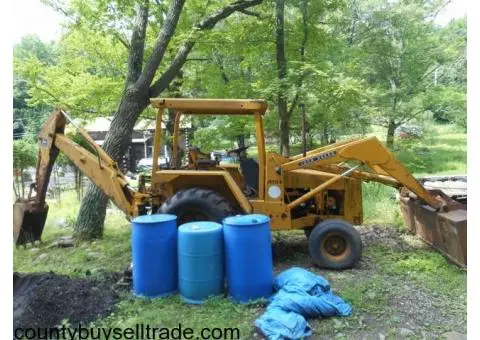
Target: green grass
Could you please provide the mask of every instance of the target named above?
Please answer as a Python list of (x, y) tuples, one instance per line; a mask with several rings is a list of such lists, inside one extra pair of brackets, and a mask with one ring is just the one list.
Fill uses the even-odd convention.
[(364, 217), (364, 223), (369, 224), (377, 224), (399, 226), (403, 225), (403, 221), (398, 204), (395, 200), (395, 196), (397, 192), (395, 189), (378, 183), (362, 183), (362, 193)]
[(415, 142), (398, 142), (399, 149), (396, 151), (396, 155), (401, 162), (413, 173), (420, 176), (425, 175), (466, 174), (467, 166), (467, 135), (454, 126), (450, 125), (437, 125), (429, 129), (424, 138)]
[(430, 249), (410, 249), (407, 251), (399, 251), (380, 245), (366, 248), (366, 256), (370, 256), (374, 259), (375, 263), (379, 264), (384, 272), (389, 275), (403, 276), (444, 295), (454, 298), (467, 295), (465, 291), (467, 275), (466, 271), (459, 268), (448, 262), (442, 255), (435, 251)]
[(382, 276), (375, 275), (365, 280), (360, 281), (353, 284), (353, 283), (342, 288), (339, 292), (343, 298), (351, 304), (357, 310), (365, 312), (374, 312), (381, 311), (388, 302), (388, 296), (389, 290), (388, 286), (384, 284)]
[(199, 332), (206, 326), (210, 329), (217, 328), (225, 328), (238, 327), (241, 338), (246, 339), (252, 338), (253, 330), (253, 320), (262, 313), (264, 306), (260, 304), (251, 304), (247, 305), (235, 304), (224, 298), (211, 298), (201, 305), (192, 305), (184, 303), (177, 295), (161, 299), (154, 299), (150, 300), (133, 297), (127, 294), (117, 306), (115, 312), (105, 318), (93, 323), (97, 327), (119, 327), (124, 329), (130, 327), (134, 328), (136, 324), (144, 324), (153, 327), (162, 327), (171, 328), (178, 327), (180, 322), (185, 327), (191, 327), (199, 336)]

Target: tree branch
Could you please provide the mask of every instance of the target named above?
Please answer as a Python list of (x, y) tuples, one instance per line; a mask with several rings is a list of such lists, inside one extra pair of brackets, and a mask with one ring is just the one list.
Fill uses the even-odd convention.
[[(184, 64), (188, 55), (193, 48), (196, 42), (196, 41), (192, 34), (182, 45), (177, 52), (177, 53), (169, 66), (150, 88), (150, 96), (153, 97), (158, 96), (163, 90), (167, 88), (169, 84)], [(232, 14), (238, 11), (260, 4), (264, 0), (239, 0), (227, 5), (223, 8), (207, 17), (194, 26), (193, 32), (197, 31), (210, 30), (220, 21), (226, 18)]]
[[(301, 4), (302, 19), (303, 31), (303, 36), (300, 49), (300, 58), (303, 65), (305, 61), (305, 49), (308, 37), (308, 31), (307, 12), (308, 0), (303, 0)], [(299, 98), (300, 93), (300, 89), (303, 83), (304, 79), (306, 75), (305, 69), (299, 78), (297, 85), (297, 89), (295, 95), (289, 108), (286, 115), (290, 118), (297, 105)]]
[(131, 38), (128, 61), (127, 82), (127, 86), (135, 83), (139, 77), (141, 73), (143, 62), (143, 58), (145, 43), (145, 38), (146, 30), (148, 22), (149, 2), (148, 0), (144, 0), (139, 6), (137, 10), (137, 14), (134, 27)]
[(253, 6), (260, 4), (264, 0), (239, 0), (225, 6), (225, 7), (209, 16), (196, 25), (196, 29), (201, 30), (209, 30), (213, 28), (220, 21), (228, 17), (232, 14), (237, 11), (241, 11)]
[[(62, 99), (58, 97), (51, 92), (45, 88), (40, 86), (35, 86), (35, 88), (51, 97), (55, 103), (60, 104), (66, 108), (80, 113), (91, 114), (93, 113), (98, 114), (99, 112), (92, 109), (91, 108), (89, 109), (85, 107), (74, 105), (70, 103), (66, 102)], [(101, 114), (105, 115), (109, 114), (106, 112), (101, 112)]]
[(422, 113), (423, 113), (426, 111), (425, 108), (422, 108), (418, 110), (408, 115), (407, 115), (400, 119), (399, 124), (399, 125), (404, 124), (408, 122), (416, 117)]
[(260, 19), (263, 17), (258, 13), (253, 12), (245, 9), (242, 10), (239, 10), (240, 13), (247, 15), (256, 17)]
[(451, 3), (451, 0), (447, 0), (434, 12), (424, 17), (424, 20), (428, 19), (432, 19), (432, 21), (436, 19), (437, 15), (446, 7)]
[(172, 37), (175, 32), (185, 1), (186, 0), (172, 0), (170, 3), (165, 20), (156, 41), (153, 51), (148, 60), (136, 84), (138, 88), (148, 87), (151, 83), (158, 68), (164, 56), (165, 52)]
[(186, 61), (209, 61), (213, 60), (211, 58), (199, 57), (193, 57), (191, 58), (187, 58)]
[(116, 39), (128, 50), (130, 50), (131, 47), (129, 42), (118, 32), (115, 32), (113, 33)]
[(62, 14), (67, 18), (71, 20), (75, 23), (77, 23), (79, 22), (79, 18), (74, 16), (73, 12), (70, 10), (63, 8), (59, 2), (55, 0), (50, 0), (52, 1), (46, 1), (44, 2), (54, 10)]

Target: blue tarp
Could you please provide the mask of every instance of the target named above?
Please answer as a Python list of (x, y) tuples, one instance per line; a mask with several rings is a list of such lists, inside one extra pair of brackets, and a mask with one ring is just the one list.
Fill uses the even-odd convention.
[(349, 316), (352, 312), (351, 306), (338, 296), (332, 292), (329, 282), (321, 276), (313, 273), (301, 268), (293, 267), (278, 274), (274, 280), (274, 288), (277, 292), (270, 300), (266, 312), (255, 321), (256, 327), (270, 340), (295, 339), (311, 336), (312, 332), (306, 318), (337, 316)]

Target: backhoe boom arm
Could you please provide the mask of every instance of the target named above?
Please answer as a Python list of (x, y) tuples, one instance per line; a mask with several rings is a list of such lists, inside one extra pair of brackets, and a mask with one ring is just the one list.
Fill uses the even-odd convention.
[(119, 170), (115, 161), (110, 158), (106, 152), (97, 145), (84, 129), (77, 127), (80, 134), (93, 146), (96, 155), (71, 140), (64, 133), (67, 115), (62, 110), (56, 109), (49, 118), (45, 124), (39, 135), (39, 153), (36, 176), (36, 190), (37, 194), (35, 200), (38, 205), (44, 202), (52, 168), (59, 151), (64, 154), (95, 184), (129, 217), (135, 216), (134, 191), (128, 188), (128, 183), (123, 173)]

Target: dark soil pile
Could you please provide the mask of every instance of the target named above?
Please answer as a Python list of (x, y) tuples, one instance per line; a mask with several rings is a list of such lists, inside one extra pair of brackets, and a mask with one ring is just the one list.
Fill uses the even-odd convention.
[(79, 323), (85, 325), (99, 317), (108, 315), (112, 310), (114, 305), (119, 298), (111, 287), (113, 282), (88, 279), (72, 278), (52, 273), (20, 274), (14, 272), (13, 281), (14, 294), (13, 301), (13, 310), (14, 328), (48, 328), (58, 326), (63, 320), (68, 319), (70, 324), (75, 328)]

